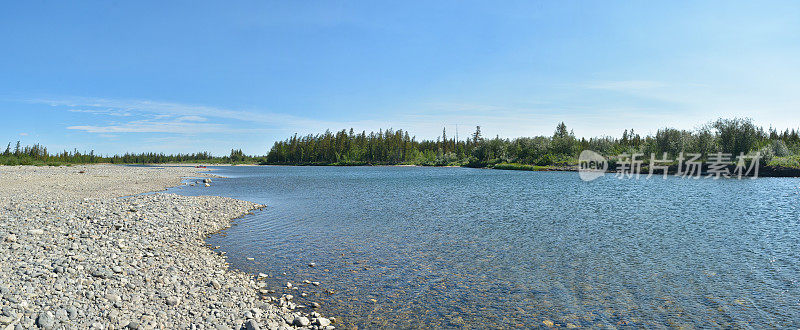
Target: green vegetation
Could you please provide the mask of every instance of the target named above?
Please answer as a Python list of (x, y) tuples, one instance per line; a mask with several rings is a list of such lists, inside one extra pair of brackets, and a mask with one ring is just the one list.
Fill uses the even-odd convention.
[(788, 157), (775, 157), (767, 164), (770, 166), (783, 167), (796, 168), (800, 168), (800, 156), (796, 155)]
[(148, 164), (181, 163), (228, 164), (253, 164), (264, 161), (263, 159), (245, 155), (241, 150), (231, 150), (230, 156), (216, 157), (207, 152), (203, 152), (188, 154), (175, 154), (169, 155), (161, 153), (145, 153), (135, 154), (127, 153), (123, 155), (105, 156), (94, 155), (94, 150), (84, 154), (76, 150), (70, 152), (66, 151), (51, 155), (44, 146), (37, 144), (30, 146), (21, 146), (19, 140), (13, 148), (10, 142), (4, 152), (0, 154), (0, 165), (21, 165), (54, 166), (77, 164), (110, 163), (117, 164)]
[(357, 134), (351, 129), (348, 131), (343, 130), (334, 134), (327, 130), (324, 134), (300, 137), (296, 135), (285, 141), (276, 142), (266, 158), (264, 164), (317, 165), (386, 165), (409, 164), (431, 166), (460, 166), (466, 163), (475, 142), (471, 141), (457, 141), (453, 138), (448, 138), (445, 131), (438, 141), (418, 141), (403, 130), (384, 130), (369, 133), (363, 132)]
[(675, 159), (681, 152), (702, 154), (701, 160), (707, 160), (709, 155), (717, 152), (730, 153), (734, 158), (741, 153), (747, 154), (759, 151), (763, 157), (762, 165), (767, 163), (790, 167), (800, 167), (800, 132), (795, 130), (779, 132), (771, 128), (766, 130), (753, 124), (752, 119), (730, 119), (720, 119), (693, 130), (680, 130), (672, 128), (664, 128), (657, 131), (655, 135), (641, 136), (632, 129), (624, 131), (619, 138), (609, 136), (577, 139), (563, 122), (558, 124), (552, 136), (523, 137), (512, 139), (493, 138), (487, 139), (482, 136), (479, 126), (467, 140), (457, 140), (443, 132), (442, 136), (434, 140), (417, 140), (405, 131), (388, 129), (369, 133), (354, 133), (353, 129), (299, 137), (297, 135), (274, 144), (263, 164), (308, 165), (397, 165), (406, 164), (430, 166), (453, 166), (486, 167), (501, 169), (540, 170), (577, 164), (577, 155), (584, 150), (592, 150), (607, 156), (640, 153), (647, 155), (643, 160), (648, 163), (650, 154), (660, 155), (667, 154), (670, 159)]
[[(648, 163), (650, 154), (660, 155), (667, 154), (668, 159), (675, 159), (680, 152), (701, 154), (701, 160), (707, 160), (710, 154), (722, 152), (735, 156), (759, 151), (763, 157), (762, 165), (800, 168), (800, 131), (790, 130), (779, 132), (771, 128), (766, 130), (753, 124), (752, 119), (718, 119), (694, 130), (680, 130), (672, 128), (659, 129), (654, 135), (641, 136), (632, 129), (624, 131), (620, 137), (576, 138), (563, 122), (559, 123), (551, 136), (522, 137), (513, 139), (484, 138), (479, 127), (465, 140), (456, 139), (443, 130), (442, 135), (435, 140), (418, 140), (405, 131), (388, 129), (368, 133), (343, 130), (335, 133), (328, 131), (322, 134), (301, 136), (295, 135), (288, 139), (274, 144), (266, 157), (247, 156), (240, 150), (232, 150), (228, 156), (216, 157), (206, 152), (183, 154), (146, 153), (103, 156), (77, 151), (50, 154), (42, 145), (22, 146), (18, 141), (13, 148), (10, 142), (0, 157), (0, 165), (57, 165), (99, 163), (132, 164), (189, 163), (221, 164), (339, 165), (343, 166), (384, 165), (460, 166), (524, 170), (544, 170), (561, 168), (577, 164), (577, 155), (584, 150), (592, 150), (609, 157), (624, 154), (642, 153), (644, 164)], [(612, 166), (616, 160), (610, 159)]]
[(492, 166), (493, 169), (508, 170), (520, 170), (535, 171), (539, 171), (551, 169), (556, 169), (556, 167), (548, 166), (530, 165), (514, 163), (499, 163), (501, 164), (496, 164)]

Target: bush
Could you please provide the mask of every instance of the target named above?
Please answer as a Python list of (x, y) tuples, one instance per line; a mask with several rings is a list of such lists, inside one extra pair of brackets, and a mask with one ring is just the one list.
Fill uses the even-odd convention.
[(788, 157), (776, 157), (772, 159), (768, 162), (763, 163), (772, 166), (777, 166), (795, 168), (800, 168), (800, 157), (796, 156), (792, 156)]
[(780, 140), (775, 140), (772, 144), (771, 148), (773, 153), (776, 157), (785, 157), (790, 155), (790, 152), (787, 146), (784, 142)]

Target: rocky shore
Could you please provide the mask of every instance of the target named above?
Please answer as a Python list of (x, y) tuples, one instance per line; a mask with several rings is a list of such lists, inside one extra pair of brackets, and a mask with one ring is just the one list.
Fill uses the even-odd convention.
[(258, 278), (229, 269), (225, 259), (207, 247), (203, 238), (228, 226), (232, 220), (262, 205), (221, 197), (190, 197), (164, 193), (137, 195), (145, 192), (161, 190), (181, 183), (181, 177), (200, 176), (193, 167), (132, 167), (95, 165), (66, 167), (0, 167), (0, 329), (174, 329), (289, 329), (293, 328), (332, 329), (331, 321), (314, 312), (310, 315), (296, 311), (291, 296), (268, 297), (261, 294), (270, 291)]

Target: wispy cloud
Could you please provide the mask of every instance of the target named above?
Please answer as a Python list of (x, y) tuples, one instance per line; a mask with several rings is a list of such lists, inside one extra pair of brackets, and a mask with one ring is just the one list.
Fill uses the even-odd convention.
[(666, 87), (670, 86), (664, 82), (647, 80), (624, 80), (622, 81), (608, 81), (592, 82), (585, 85), (586, 88), (593, 89), (620, 91), (634, 91), (658, 88)]
[[(299, 126), (309, 124), (309, 120), (302, 118), (283, 114), (235, 110), (216, 107), (144, 100), (71, 97), (67, 98), (52, 98), (30, 99), (25, 102), (48, 104), (54, 107), (62, 107), (71, 112), (119, 118), (115, 121), (108, 120), (101, 124), (94, 120), (89, 124), (68, 126), (67, 129), (96, 133), (162, 133), (185, 134), (210, 133), (260, 133), (288, 126)], [(119, 121), (120, 117), (129, 119), (125, 121)]]
[(207, 121), (207, 118), (199, 116), (182, 116), (176, 119), (179, 121), (188, 121), (199, 122), (203, 122)]
[(331, 129), (350, 127), (369, 129), (384, 127), (391, 121), (383, 122), (367, 120), (345, 121), (328, 121), (259, 110), (245, 111), (210, 106), (143, 100), (73, 97), (66, 98), (40, 98), (23, 100), (29, 103), (47, 104), (54, 107), (66, 108), (66, 111), (110, 117), (104, 121), (93, 120), (90, 124), (68, 125), (67, 129), (99, 134), (120, 133), (156, 133), (189, 134), (215, 133), (246, 134), (266, 133), (287, 134), (294, 132), (308, 133)]
[(190, 120), (209, 117), (236, 120), (246, 122), (255, 122), (275, 125), (295, 122), (302, 123), (308, 119), (284, 114), (261, 111), (252, 111), (234, 110), (218, 107), (167, 102), (144, 100), (73, 97), (60, 99), (47, 98), (26, 100), (32, 103), (40, 103), (71, 108), (69, 111), (76, 111), (117, 116), (142, 115), (149, 115), (161, 118), (171, 118), (182, 117)]
[(120, 124), (104, 125), (105, 126), (84, 125), (68, 126), (67, 129), (80, 130), (92, 133), (167, 133), (186, 134), (209, 133), (261, 133), (270, 131), (270, 129), (248, 128), (235, 128), (225, 124), (203, 123), (176, 120), (172, 121), (137, 120)]
[(99, 115), (118, 116), (125, 117), (134, 115), (130, 112), (118, 109), (69, 109), (68, 112), (81, 113), (94, 114)]

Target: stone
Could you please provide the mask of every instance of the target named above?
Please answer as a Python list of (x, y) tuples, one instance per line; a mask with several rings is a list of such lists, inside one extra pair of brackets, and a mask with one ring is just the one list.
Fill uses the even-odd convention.
[(314, 319), (314, 323), (313, 324), (318, 326), (321, 327), (326, 327), (330, 325), (331, 323), (332, 322), (328, 319), (323, 317), (318, 317)]
[(108, 300), (113, 303), (116, 303), (121, 301), (121, 299), (118, 295), (114, 294), (108, 294), (104, 297)]
[(95, 277), (104, 279), (108, 278), (112, 276), (112, 273), (107, 270), (103, 269), (100, 269), (93, 271), (91, 275)]
[(301, 316), (299, 317), (294, 318), (293, 325), (298, 326), (305, 327), (309, 325), (310, 325), (310, 321), (307, 317)]
[(77, 308), (73, 306), (71, 306), (67, 308), (66, 311), (68, 315), (69, 319), (73, 320), (77, 318), (78, 315)]
[(40, 328), (47, 329), (52, 329), (55, 325), (55, 318), (52, 312), (48, 311), (40, 313), (36, 320), (36, 326), (37, 324)]
[(166, 304), (169, 306), (175, 306), (179, 304), (180, 302), (180, 298), (173, 296), (166, 298)]
[(252, 319), (249, 319), (245, 324), (245, 328), (248, 330), (260, 330), (260, 327), (256, 321)]
[(8, 234), (4, 239), (6, 242), (13, 243), (17, 241), (18, 239), (16, 235), (14, 234)]
[[(133, 167), (92, 165), (86, 175), (75, 178), (74, 168), (7, 167), (0, 171), (0, 315), (0, 330), (41, 328), (62, 329), (232, 329), (257, 328), (292, 329), (297, 315), (299, 324), (307, 324), (299, 315), (318, 323), (319, 313), (314, 317), (292, 309), (303, 307), (292, 302), (301, 295), (311, 297), (307, 290), (290, 291), (295, 297), (276, 298), (276, 287), (237, 271), (232, 271), (224, 256), (210, 248), (203, 240), (209, 235), (228, 227), (232, 220), (262, 206), (249, 202), (214, 196), (182, 196), (168, 193), (142, 194), (174, 186), (183, 177), (192, 177), (196, 170), (183, 167)], [(305, 289), (312, 285), (305, 281), (298, 286)], [(325, 327), (306, 325), (305, 328), (321, 329)], [(258, 273), (265, 280), (268, 274)]]
[(69, 319), (67, 311), (63, 309), (60, 309), (56, 311), (55, 316), (56, 319), (62, 322), (68, 321)]
[(16, 319), (12, 317), (4, 315), (0, 315), (0, 325), (7, 325), (11, 323)]

